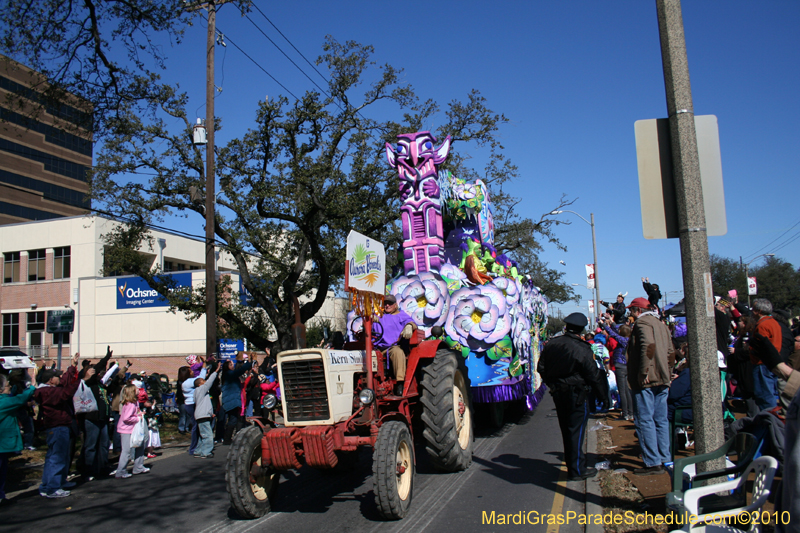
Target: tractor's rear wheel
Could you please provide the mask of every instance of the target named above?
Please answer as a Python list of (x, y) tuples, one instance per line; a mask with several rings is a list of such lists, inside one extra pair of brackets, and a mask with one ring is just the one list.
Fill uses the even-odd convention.
[(261, 429), (256, 426), (250, 426), (241, 430), (236, 434), (227, 457), (226, 484), (231, 504), (239, 515), (245, 518), (257, 518), (265, 515), (271, 511), (270, 499), (274, 497), (278, 486), (280, 473), (271, 467), (262, 467), (261, 441), (263, 434)]
[(411, 435), (406, 424), (398, 421), (388, 421), (381, 425), (373, 454), (373, 470), (374, 490), (376, 501), (379, 511), (383, 517), (392, 520), (403, 518), (409, 509), (412, 497), (414, 476), (415, 472), (414, 449)]
[(441, 470), (451, 472), (463, 470), (469, 467), (472, 461), (473, 439), (472, 408), (469, 395), (469, 383), (463, 359), (450, 349), (439, 349), (433, 361), (423, 368), (421, 402), (423, 406), (422, 420), (424, 424), (423, 435), (426, 441), (426, 449), (435, 467)]

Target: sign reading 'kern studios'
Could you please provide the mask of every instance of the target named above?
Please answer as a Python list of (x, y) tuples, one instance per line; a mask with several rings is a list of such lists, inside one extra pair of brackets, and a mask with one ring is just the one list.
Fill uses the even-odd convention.
[[(137, 277), (117, 278), (116, 289), (117, 309), (127, 309), (157, 307), (169, 307), (168, 301), (151, 288), (144, 279)], [(176, 281), (178, 287), (192, 287), (192, 273), (182, 273), (180, 274), (172, 274), (168, 276)]]

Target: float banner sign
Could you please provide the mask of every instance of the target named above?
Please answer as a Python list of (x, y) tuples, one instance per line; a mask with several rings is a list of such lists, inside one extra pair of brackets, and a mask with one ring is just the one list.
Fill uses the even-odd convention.
[(384, 294), (386, 278), (385, 272), (386, 264), (385, 252), (383, 244), (354, 231), (350, 231), (348, 235), (346, 252), (347, 288), (382, 295)]
[(244, 341), (235, 339), (218, 339), (218, 355), (220, 360), (228, 360), (235, 359), (239, 351), (244, 351)]
[[(157, 307), (169, 307), (168, 301), (151, 288), (145, 280), (139, 277), (127, 277), (125, 278), (118, 278), (116, 286), (117, 309), (127, 309)], [(182, 273), (180, 274), (172, 274), (167, 276), (175, 280), (178, 287), (192, 287), (192, 273)]]
[(46, 329), (47, 333), (57, 333), (74, 332), (74, 315), (75, 313), (73, 309), (65, 309), (63, 310), (53, 310), (47, 311), (47, 316)]

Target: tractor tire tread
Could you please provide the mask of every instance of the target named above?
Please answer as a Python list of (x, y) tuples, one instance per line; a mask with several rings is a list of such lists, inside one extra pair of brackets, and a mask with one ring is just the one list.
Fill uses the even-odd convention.
[(458, 443), (453, 408), (453, 387), (456, 372), (462, 371), (468, 390), (469, 382), (465, 369), (459, 368), (458, 354), (448, 349), (440, 349), (432, 361), (424, 367), (421, 382), (422, 393), (420, 400), (423, 406), (422, 420), (424, 424), (423, 435), (426, 442), (425, 448), (435, 468), (450, 472), (465, 470), (472, 463), (472, 430), (470, 427), (470, 439), (467, 449), (462, 449)]
[(373, 478), (375, 497), (379, 512), (385, 519), (396, 520), (404, 517), (409, 507), (413, 490), (413, 472), (412, 476), (412, 491), (406, 500), (402, 500), (398, 494), (394, 472), (396, 468), (396, 448), (398, 441), (405, 436), (409, 442), (412, 452), (412, 469), (413, 467), (413, 441), (406, 425), (398, 421), (388, 421), (381, 426), (374, 449), (373, 458)]
[(236, 434), (227, 456), (225, 477), (226, 485), (232, 507), (242, 518), (259, 518), (269, 513), (271, 509), (270, 500), (274, 495), (277, 488), (278, 478), (276, 477), (274, 485), (270, 491), (266, 500), (260, 501), (253, 496), (249, 475), (251, 465), (249, 463), (251, 457), (256, 446), (260, 448), (261, 444), (261, 438), (263, 434), (260, 428), (256, 426), (249, 426), (241, 430)]

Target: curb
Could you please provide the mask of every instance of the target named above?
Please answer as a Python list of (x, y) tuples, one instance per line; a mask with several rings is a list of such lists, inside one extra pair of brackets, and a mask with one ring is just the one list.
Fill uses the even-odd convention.
[[(599, 471), (598, 476), (586, 480), (586, 486), (585, 495), (586, 499), (585, 508), (585, 514), (588, 516), (602, 514), (603, 509), (602, 504), (602, 495), (599, 480)], [(599, 458), (600, 454), (597, 449), (597, 431), (588, 431), (587, 444), (587, 451), (593, 451)], [(585, 526), (585, 533), (604, 533), (604, 526), (591, 521)]]

